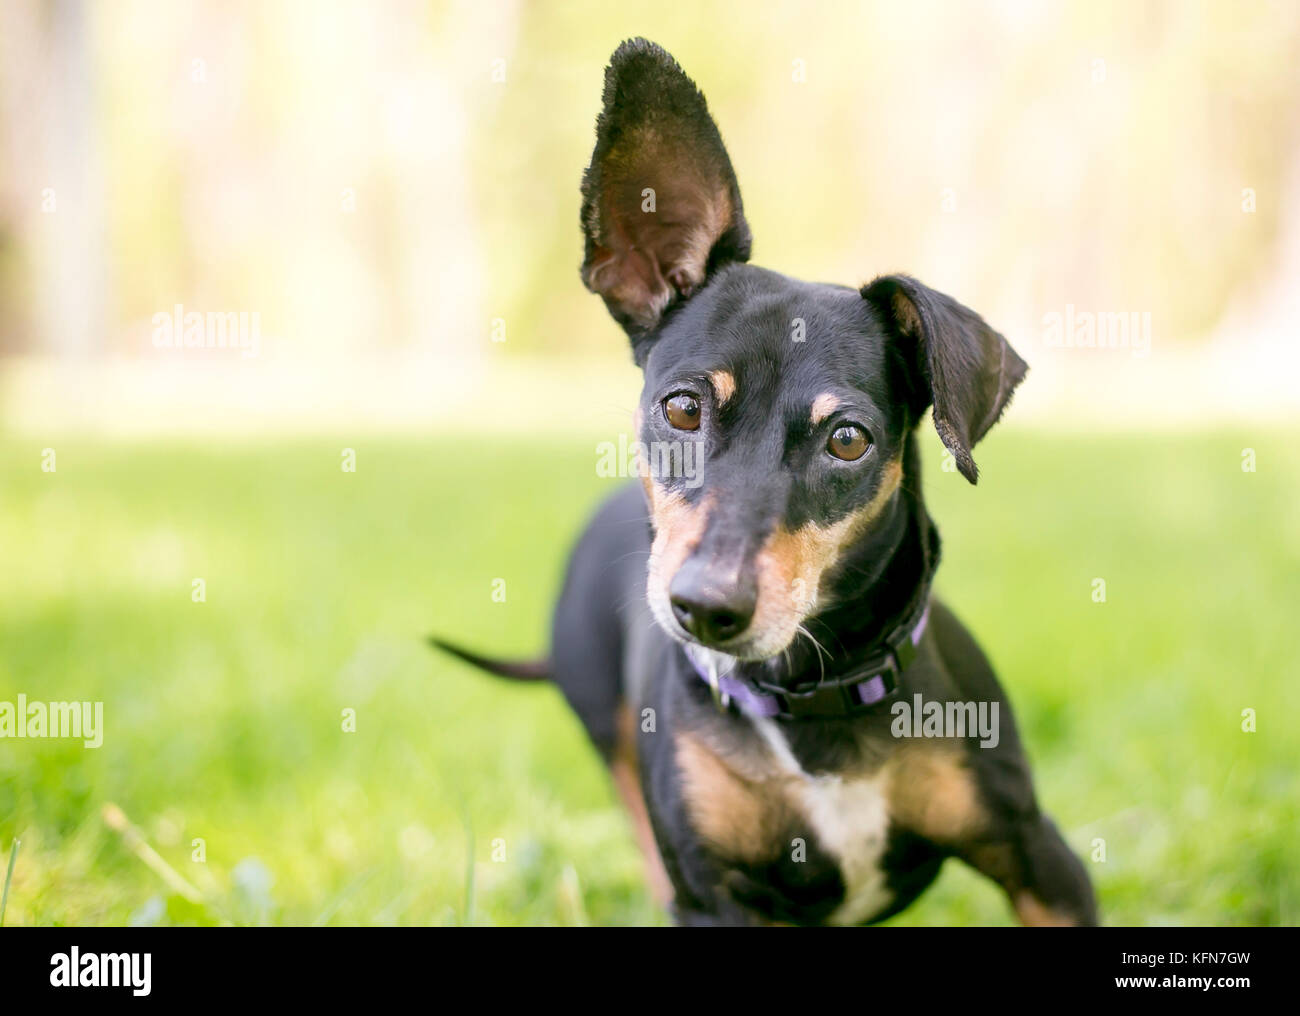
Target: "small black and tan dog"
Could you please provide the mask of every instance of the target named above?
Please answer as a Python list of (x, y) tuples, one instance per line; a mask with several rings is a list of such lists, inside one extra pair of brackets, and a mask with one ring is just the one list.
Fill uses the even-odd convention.
[[(500, 675), (554, 680), (585, 725), (634, 817), (656, 890), (680, 923), (868, 923), (900, 911), (933, 880), (946, 857), (959, 857), (1000, 884), (1025, 924), (1093, 924), (1097, 915), (1087, 874), (1035, 801), (1030, 773), (1002, 689), (979, 647), (955, 617), (929, 595), (940, 543), (921, 496), (916, 430), (927, 409), (958, 470), (974, 484), (972, 448), (996, 422), (1027, 368), (1007, 342), (972, 311), (906, 276), (883, 276), (860, 289), (802, 282), (746, 264), (752, 240), (731, 163), (700, 92), (665, 50), (640, 38), (619, 46), (607, 70), (595, 149), (582, 183), (583, 280), (626, 331), (645, 380), (637, 418), (642, 480), (612, 497), (596, 514), (573, 554), (555, 617), (551, 658), (544, 664), (507, 664), (438, 642), (461, 658)], [(982, 738), (965, 722), (978, 709), (998, 721), (995, 736)]]

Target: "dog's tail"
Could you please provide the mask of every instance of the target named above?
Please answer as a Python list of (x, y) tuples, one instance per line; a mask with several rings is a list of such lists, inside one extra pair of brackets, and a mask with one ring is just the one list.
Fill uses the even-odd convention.
[(431, 646), (496, 676), (523, 682), (544, 681), (550, 678), (550, 661), (546, 659), (527, 661), (500, 660), (482, 656), (448, 642), (435, 636), (430, 636), (427, 641)]

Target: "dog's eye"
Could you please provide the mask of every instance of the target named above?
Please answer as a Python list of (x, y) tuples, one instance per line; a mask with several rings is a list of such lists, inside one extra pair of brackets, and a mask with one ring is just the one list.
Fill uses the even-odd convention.
[(679, 393), (664, 399), (663, 406), (665, 418), (674, 428), (691, 431), (698, 429), (700, 422), (700, 404), (697, 398), (687, 393)]
[(827, 444), (827, 451), (837, 458), (847, 461), (854, 461), (861, 458), (871, 446), (871, 440), (865, 430), (854, 424), (839, 426), (831, 435)]

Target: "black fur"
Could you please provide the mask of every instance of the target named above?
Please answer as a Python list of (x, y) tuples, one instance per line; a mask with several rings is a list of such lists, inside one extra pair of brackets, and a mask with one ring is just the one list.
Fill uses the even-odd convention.
[[(897, 275), (880, 278), (863, 288), (862, 293), (907, 341), (905, 355), (918, 382), (911, 386), (913, 410), (918, 417), (932, 402), (935, 428), (954, 457), (961, 473), (973, 484), (979, 474), (970, 451), (1000, 417), (1016, 386), (1023, 380), (1027, 366), (999, 333), (995, 332), (974, 312), (908, 277)], [(898, 301), (904, 301), (904, 320), (900, 320)]]

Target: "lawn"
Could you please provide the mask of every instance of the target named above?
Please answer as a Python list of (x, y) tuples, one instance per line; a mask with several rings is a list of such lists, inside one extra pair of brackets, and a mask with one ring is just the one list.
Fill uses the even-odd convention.
[[(549, 612), (570, 541), (613, 481), (595, 476), (595, 440), (452, 438), (232, 444), (0, 440), (0, 699), (103, 701), (105, 734), (97, 750), (70, 740), (0, 739), (0, 879), (13, 837), (21, 840), (5, 924), (248, 923), (299, 924), (663, 924), (643, 887), (639, 855), (602, 769), (554, 690), (500, 684), (430, 653), (421, 638), (435, 629), (495, 652), (533, 655), (544, 649)], [(1300, 918), (1299, 683), (1293, 642), (1300, 597), (1300, 448), (1280, 434), (1059, 436), (1003, 429), (981, 448), (979, 488), (940, 470), (937, 439), (926, 433), (928, 499), (946, 539), (939, 589), (979, 636), (1009, 688), (1036, 771), (1040, 797), (1092, 871), (1109, 924), (1295, 924)], [(1000, 893), (952, 861), (929, 893), (893, 924), (1010, 924)], [(111, 804), (133, 825), (127, 835), (104, 820)], [(42, 472), (42, 448), (54, 444), (58, 470)], [(1255, 448), (1257, 472), (1242, 471), (1242, 448)], [(356, 449), (356, 472), (341, 470), (343, 447)], [(1242, 731), (1244, 709), (1254, 710), (1255, 732)], [(1094, 579), (1105, 579), (1105, 602), (1094, 602)]]

